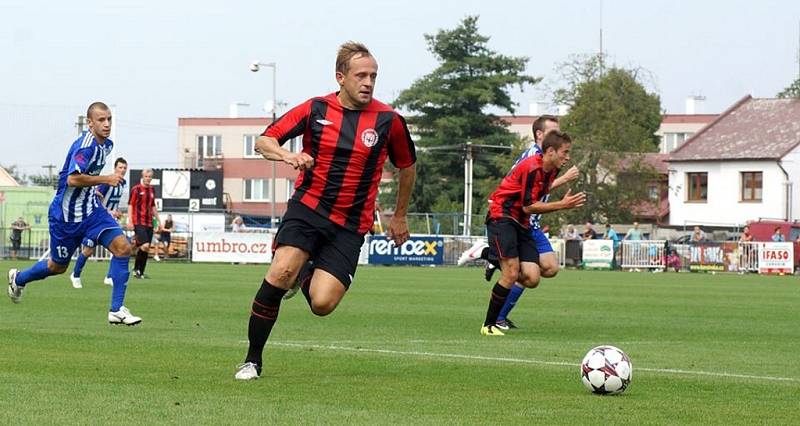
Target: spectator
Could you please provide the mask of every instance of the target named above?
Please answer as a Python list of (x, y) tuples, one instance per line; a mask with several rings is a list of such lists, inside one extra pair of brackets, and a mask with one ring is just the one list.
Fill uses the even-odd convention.
[(786, 241), (785, 237), (782, 232), (780, 227), (776, 227), (772, 236), (772, 241), (775, 242), (784, 242)]
[(667, 269), (672, 268), (675, 272), (679, 272), (681, 267), (681, 262), (680, 258), (677, 253), (677, 251), (672, 249), (666, 259), (666, 265)]
[(753, 240), (753, 236), (750, 232), (750, 227), (746, 225), (743, 229), (743, 231), (741, 235), (740, 234), (739, 242), (750, 242)]
[(591, 222), (587, 222), (585, 225), (585, 229), (583, 235), (583, 239), (586, 240), (590, 240), (595, 239), (597, 238), (597, 234), (595, 230), (594, 230)]
[(634, 221), (633, 226), (633, 227), (628, 230), (624, 238), (622, 239), (626, 240), (637, 241), (644, 239), (642, 237), (642, 232), (639, 228), (639, 223)]
[(23, 217), (19, 217), (16, 221), (11, 224), (11, 228), (12, 232), (10, 238), (12, 244), (12, 248), (11, 253), (12, 260), (16, 260), (21, 247), (22, 239), (22, 235), (23, 231), (31, 229), (30, 225), (24, 221)]
[(174, 230), (174, 223), (171, 214), (168, 214), (166, 220), (161, 228), (160, 237), (160, 244), (156, 244), (156, 257), (158, 254), (158, 248), (161, 243), (164, 247), (164, 257), (165, 259), (169, 257), (169, 251), (171, 243), (171, 234)]
[(563, 234), (563, 238), (566, 240), (579, 240), (582, 238), (573, 225), (568, 225), (565, 232)]
[(706, 235), (704, 231), (702, 230), (700, 226), (694, 226), (694, 228), (691, 239), (691, 242), (695, 243), (698, 242), (702, 242), (706, 241)]
[(620, 240), (619, 236), (616, 232), (612, 227), (610, 223), (605, 224), (605, 232), (603, 236), (603, 239), (612, 241), (613, 255), (613, 260), (612, 269), (616, 269), (618, 261)]
[(246, 227), (241, 216), (237, 216), (233, 219), (232, 224), (232, 232), (246, 232)]

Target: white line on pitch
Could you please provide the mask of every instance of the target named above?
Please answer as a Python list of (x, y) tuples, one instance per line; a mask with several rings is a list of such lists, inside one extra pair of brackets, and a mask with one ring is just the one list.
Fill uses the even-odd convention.
[[(321, 349), (341, 351), (409, 356), (421, 357), (442, 358), (488, 361), (511, 362), (515, 363), (571, 367), (578, 368), (579, 364), (567, 362), (514, 358), (459, 354), (393, 350), (387, 349), (378, 349), (304, 343), (278, 342), (270, 342), (269, 345), (274, 346)], [(712, 372), (692, 370), (669, 369), (637, 367), (634, 363), (635, 371), (643, 371), (659, 373), (716, 377), (789, 382), (800, 382), (798, 378), (750, 375), (719, 372)], [(239, 343), (248, 343), (246, 340)]]

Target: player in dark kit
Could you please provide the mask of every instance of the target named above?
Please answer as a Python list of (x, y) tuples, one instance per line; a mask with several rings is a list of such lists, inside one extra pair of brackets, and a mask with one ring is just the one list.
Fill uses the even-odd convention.
[(515, 282), (527, 288), (534, 288), (538, 285), (541, 273), (538, 263), (539, 255), (534, 241), (529, 230), (530, 214), (540, 214), (565, 209), (580, 207), (585, 203), (586, 197), (584, 193), (573, 194), (569, 190), (561, 200), (553, 202), (544, 201), (559, 170), (569, 159), (571, 140), (567, 134), (554, 130), (546, 135), (542, 145), (542, 155), (533, 155), (524, 159), (513, 168), (490, 197), (487, 219), (487, 227), (490, 256), (499, 260), (502, 273), (502, 277), (493, 287), (485, 322), (481, 329), (483, 335), (497, 336), (505, 334), (497, 327), (497, 319), (511, 288)]
[[(375, 201), (384, 163), (387, 157), (399, 171), (399, 185), (396, 207), (386, 233), (398, 246), (408, 239), (407, 209), (415, 178), (415, 148), (403, 118), (390, 107), (372, 98), (377, 73), (377, 62), (365, 46), (350, 41), (339, 48), (336, 63), (336, 78), (341, 90), (323, 97), (314, 98), (294, 108), (270, 125), (256, 143), (256, 148), (266, 159), (285, 162), (300, 171), (295, 190), (275, 239), (273, 261), (253, 301), (248, 331), (249, 347), (245, 362), (239, 366), (234, 378), (241, 380), (257, 379), (261, 374), (263, 349), (278, 315), (281, 301), (290, 289), (299, 287), (314, 314), (322, 316), (332, 313), (352, 283), (365, 233), (372, 227)], [(303, 151), (295, 154), (283, 149), (280, 145), (299, 135), (303, 135)]]
[(158, 211), (155, 204), (154, 192), (151, 183), (153, 173), (153, 169), (144, 169), (141, 175), (141, 179), (140, 183), (133, 187), (130, 191), (128, 215), (129, 219), (129, 226), (132, 225), (134, 232), (134, 244), (138, 249), (133, 270), (135, 278), (139, 279), (146, 278), (145, 269), (149, 254), (149, 249), (153, 236), (154, 231), (153, 222), (154, 216), (158, 223), (161, 223)]

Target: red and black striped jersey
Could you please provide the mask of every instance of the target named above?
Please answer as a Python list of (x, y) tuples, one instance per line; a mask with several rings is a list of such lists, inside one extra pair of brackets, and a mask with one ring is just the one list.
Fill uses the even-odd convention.
[(128, 214), (130, 219), (134, 225), (138, 225), (152, 227), (153, 213), (153, 207), (155, 203), (153, 186), (145, 186), (140, 183), (131, 188), (129, 199), (129, 209)]
[(550, 187), (558, 172), (555, 168), (549, 172), (545, 172), (543, 168), (543, 158), (539, 155), (532, 155), (519, 162), (502, 181), (498, 187), (489, 198), (489, 210), (488, 217), (492, 219), (509, 218), (516, 221), (524, 228), (529, 228), (529, 215), (524, 212), (523, 208), (543, 199), (549, 192)]
[(336, 92), (323, 97), (313, 98), (292, 109), (269, 126), (262, 135), (275, 138), (282, 144), (294, 137), (302, 135), (303, 151), (315, 160), (313, 167), (300, 173), (296, 181), (294, 194), (292, 199), (302, 203), (336, 224), (360, 234), (366, 233), (373, 226), (373, 213), (378, 186), (387, 156), (395, 167), (402, 168), (410, 167), (416, 162), (415, 148), (404, 119), (389, 106), (373, 99), (367, 107), (361, 110), (352, 110), (342, 107)]

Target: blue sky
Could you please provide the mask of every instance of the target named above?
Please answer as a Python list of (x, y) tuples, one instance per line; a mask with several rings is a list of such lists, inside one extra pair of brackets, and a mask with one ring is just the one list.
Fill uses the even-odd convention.
[[(102, 100), (116, 107), (118, 151), (129, 159), (132, 168), (173, 166), (177, 163), (176, 142), (177, 117), (226, 116), (230, 102), (247, 102), (253, 107), (240, 109), (242, 115), (267, 115), (259, 108), (272, 97), (272, 71), (250, 72), (247, 65), (255, 59), (278, 64), (278, 100), (293, 105), (313, 96), (336, 90), (333, 67), (337, 46), (348, 39), (364, 42), (374, 52), (380, 66), (376, 97), (387, 102), (437, 65), (426, 48), (423, 34), (454, 27), (465, 15), (479, 15), (480, 32), (490, 37), (489, 47), (504, 54), (530, 57), (528, 73), (555, 84), (555, 66), (573, 54), (593, 53), (599, 49), (599, 30), (602, 21), (605, 50), (616, 65), (642, 67), (653, 73), (650, 88), (661, 96), (663, 109), (671, 113), (683, 113), (685, 97), (698, 93), (707, 97), (705, 112), (720, 112), (746, 94), (770, 98), (798, 76), (798, 32), (800, 28), (800, 1), (652, 1), (604, 0), (564, 2), (522, 1), (421, 1), (354, 3), (349, 2), (203, 1), (119, 1), (47, 2), (36, 0), (3, 0), (0, 30), (0, 130), (4, 135), (0, 164), (17, 164), (30, 173), (40, 172), (42, 164), (62, 164), (68, 143), (74, 138), (74, 121), (92, 100)], [(513, 93), (521, 114), (526, 114), (530, 102), (548, 99), (544, 87), (530, 87)]]

